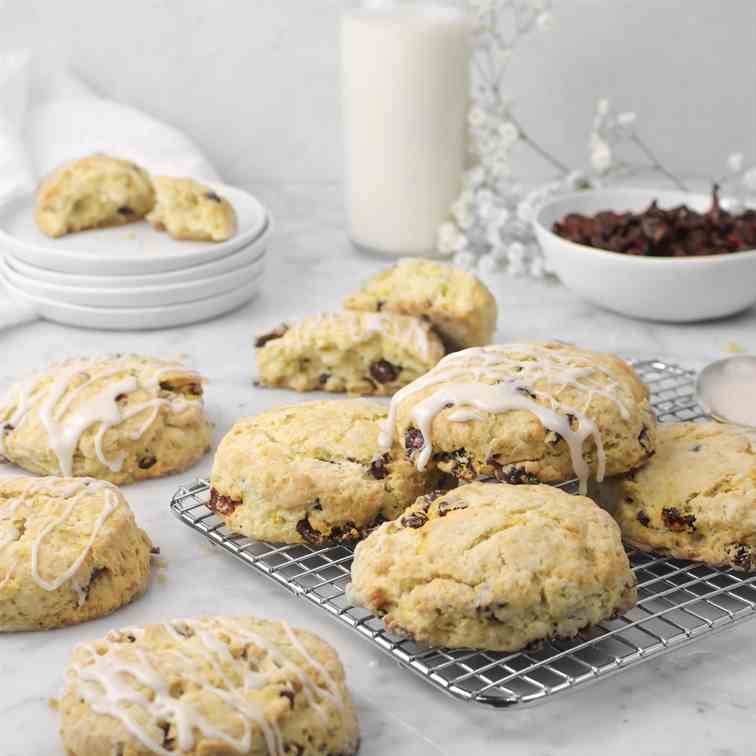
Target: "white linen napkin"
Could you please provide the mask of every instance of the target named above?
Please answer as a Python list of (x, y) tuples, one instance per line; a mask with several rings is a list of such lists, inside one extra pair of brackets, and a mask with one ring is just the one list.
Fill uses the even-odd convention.
[[(217, 181), (220, 177), (194, 142), (181, 131), (134, 108), (99, 96), (77, 77), (63, 70), (44, 76), (33, 74), (33, 56), (27, 49), (0, 53), (0, 205), (13, 199), (33, 192), (39, 179), (62, 163), (95, 152), (103, 152), (137, 162), (157, 174), (188, 176), (206, 181)], [(37, 318), (32, 308), (16, 303), (0, 286), (0, 330)]]

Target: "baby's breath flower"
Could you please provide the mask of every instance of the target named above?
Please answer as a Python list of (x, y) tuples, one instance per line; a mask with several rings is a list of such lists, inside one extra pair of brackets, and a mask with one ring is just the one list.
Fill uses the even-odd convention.
[(541, 12), (536, 19), (536, 23), (539, 29), (543, 30), (552, 29), (554, 21), (552, 13), (547, 12)]
[(744, 173), (742, 178), (742, 182), (747, 191), (752, 192), (756, 192), (756, 166), (750, 168)]
[(499, 262), (492, 253), (482, 255), (478, 262), (478, 272), (485, 277), (496, 272), (499, 268)]
[(440, 255), (445, 256), (449, 256), (454, 253), (460, 236), (459, 230), (455, 224), (451, 222), (446, 222), (441, 225), (438, 230), (437, 250)]
[(728, 167), (732, 173), (739, 173), (743, 168), (744, 157), (742, 153), (732, 153), (728, 158)]
[(474, 270), (477, 260), (476, 254), (468, 250), (459, 250), (454, 256), (452, 261), (454, 265), (465, 270)]
[(485, 110), (478, 106), (472, 106), (468, 115), (468, 120), (471, 127), (475, 128), (479, 128), (485, 125), (488, 119)]
[(627, 128), (634, 124), (637, 118), (636, 113), (628, 111), (618, 114), (616, 119), (618, 124), (623, 127)]
[(590, 160), (591, 166), (595, 172), (601, 175), (606, 173), (612, 165), (612, 154), (611, 149), (607, 141), (601, 138), (597, 133), (591, 134), (590, 147)]

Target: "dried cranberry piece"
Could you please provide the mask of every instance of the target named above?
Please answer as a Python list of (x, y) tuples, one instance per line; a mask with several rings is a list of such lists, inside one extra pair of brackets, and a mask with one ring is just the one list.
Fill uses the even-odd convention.
[(220, 196), (216, 193), (212, 191), (208, 191), (205, 195), (206, 198), (212, 201), (217, 203), (221, 203), (222, 200)]
[(239, 500), (235, 500), (228, 496), (220, 495), (215, 488), (211, 488), (210, 497), (208, 504), (208, 508), (220, 515), (231, 515), (235, 509), (243, 503)]
[(382, 456), (378, 457), (371, 462), (369, 469), (370, 474), (376, 479), (380, 480), (385, 478), (389, 475), (389, 471), (387, 467), (390, 461), (390, 455), (385, 452)]
[(694, 532), (696, 519), (694, 515), (681, 513), (679, 509), (672, 507), (662, 509), (662, 520), (667, 528), (675, 532), (684, 532), (682, 531)]
[(369, 368), (370, 374), (375, 381), (382, 384), (390, 383), (396, 380), (401, 372), (401, 368), (384, 359), (382, 359), (372, 363)]
[(414, 427), (409, 427), (405, 434), (405, 448), (409, 456), (414, 451), (422, 449), (425, 444), (424, 438), (422, 432), (418, 429)]
[(257, 337), (254, 344), (255, 348), (260, 348), (266, 345), (270, 341), (283, 337), (289, 329), (288, 324), (284, 323), (271, 331)]

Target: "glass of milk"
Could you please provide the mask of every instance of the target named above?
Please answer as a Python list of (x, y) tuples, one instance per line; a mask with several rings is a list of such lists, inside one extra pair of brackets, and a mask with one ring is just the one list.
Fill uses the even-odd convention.
[(378, 0), (364, 3), (343, 15), (341, 26), (341, 59), (345, 156), (345, 193), (348, 233), (357, 248), (386, 255), (429, 256), (435, 254), (438, 227), (449, 215), (450, 206), (459, 193), (467, 153), (466, 118), (468, 108), (473, 25), (469, 16), (456, 3)]

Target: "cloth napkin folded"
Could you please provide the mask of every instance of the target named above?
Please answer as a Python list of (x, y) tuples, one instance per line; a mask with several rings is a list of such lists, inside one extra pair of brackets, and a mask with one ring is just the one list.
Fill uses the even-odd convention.
[[(41, 75), (35, 73), (33, 55), (27, 50), (0, 52), (0, 206), (18, 197), (33, 193), (39, 180), (62, 163), (95, 152), (103, 152), (137, 162), (156, 174), (187, 176), (206, 181), (217, 181), (220, 177), (194, 142), (181, 131), (134, 108), (99, 96), (81, 80), (64, 70)], [(14, 302), (0, 285), (0, 330), (38, 318), (32, 308)]]

